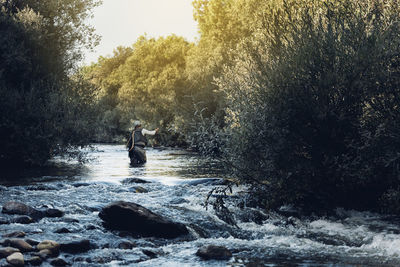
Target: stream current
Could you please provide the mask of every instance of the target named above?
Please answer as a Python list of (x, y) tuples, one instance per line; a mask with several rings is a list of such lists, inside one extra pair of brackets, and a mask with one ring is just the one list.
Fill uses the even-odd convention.
[[(0, 225), (0, 235), (16, 231), (26, 232), (26, 238), (37, 240), (53, 240), (60, 242), (88, 239), (97, 247), (83, 254), (61, 254), (61, 257), (74, 266), (276, 266), (400, 266), (400, 221), (397, 217), (385, 216), (367, 212), (360, 212), (337, 209), (335, 217), (311, 217), (299, 219), (275, 213), (264, 213), (263, 211), (241, 205), (235, 205), (237, 196), (246, 189), (235, 187), (233, 195), (227, 197), (228, 207), (234, 214), (238, 227), (231, 226), (218, 218), (212, 208), (205, 209), (204, 204), (207, 193), (221, 182), (218, 172), (212, 165), (199, 164), (198, 156), (183, 151), (170, 149), (147, 149), (148, 162), (143, 167), (131, 167), (124, 145), (96, 145), (96, 149), (87, 153), (94, 160), (82, 165), (55, 159), (53, 167), (1, 177), (0, 196), (0, 206), (8, 201), (19, 201), (36, 208), (53, 207), (64, 211), (65, 215), (60, 218), (44, 218), (38, 222), (26, 225), (13, 223)], [(137, 238), (104, 229), (98, 214), (102, 207), (116, 200), (135, 202), (166, 218), (185, 224), (191, 232), (190, 237), (168, 240), (157, 238)], [(233, 257), (228, 261), (203, 261), (194, 254), (202, 246), (211, 244), (224, 246), (231, 250)], [(129, 178), (138, 178), (151, 182), (138, 184), (129, 182)], [(122, 249), (120, 243), (127, 241), (134, 245), (129, 249)], [(69, 233), (55, 233), (62, 228), (67, 228)], [(42, 266), (50, 266), (49, 262), (44, 262)], [(2, 258), (0, 266), (6, 263)], [(2, 218), (9, 216), (1, 213)]]

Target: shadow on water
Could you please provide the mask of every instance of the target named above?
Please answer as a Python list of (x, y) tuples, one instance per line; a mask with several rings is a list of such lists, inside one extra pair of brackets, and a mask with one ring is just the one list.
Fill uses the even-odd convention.
[(88, 168), (84, 165), (79, 163), (63, 162), (50, 162), (46, 165), (41, 167), (21, 168), (17, 168), (3, 169), (0, 178), (0, 184), (7, 186), (24, 185), (28, 185), (39, 182), (51, 182), (72, 181), (76, 181), (85, 176), (88, 172)]

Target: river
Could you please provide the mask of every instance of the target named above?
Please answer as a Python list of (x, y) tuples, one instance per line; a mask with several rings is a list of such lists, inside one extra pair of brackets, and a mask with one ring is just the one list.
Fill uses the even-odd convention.
[[(89, 157), (93, 159), (83, 165), (58, 159), (53, 160), (55, 166), (6, 176), (2, 178), (0, 205), (10, 200), (20, 201), (36, 208), (53, 207), (63, 210), (66, 214), (61, 218), (45, 218), (36, 223), (26, 224), (8, 224), (0, 225), (0, 235), (15, 231), (24, 231), (29, 239), (40, 240), (48, 239), (58, 241), (88, 239), (97, 247), (88, 252), (76, 255), (62, 253), (61, 257), (75, 266), (118, 266), (122, 265), (141, 266), (400, 266), (400, 222), (398, 218), (366, 212), (360, 212), (337, 209), (336, 216), (326, 217), (289, 218), (277, 213), (268, 213), (241, 205), (235, 205), (240, 198), (235, 197), (246, 189), (235, 186), (233, 195), (227, 197), (227, 202), (236, 219), (238, 227), (231, 226), (218, 218), (212, 208), (204, 209), (204, 203), (207, 193), (220, 182), (218, 169), (213, 165), (201, 163), (196, 155), (173, 149), (148, 149), (147, 155), (148, 161), (143, 167), (135, 168), (130, 166), (126, 151), (122, 145), (96, 145), (94, 151), (88, 151)], [(104, 229), (98, 214), (102, 207), (116, 200), (135, 202), (165, 217), (185, 224), (189, 228), (191, 237), (168, 240), (153, 238), (134, 238)], [(225, 246), (234, 253), (230, 261), (202, 261), (195, 254), (200, 247), (209, 244)], [(139, 178), (152, 182), (143, 184), (128, 183), (126, 178)], [(130, 249), (119, 249), (121, 241), (129, 240), (134, 246)], [(55, 233), (62, 228), (67, 228), (69, 233)], [(147, 256), (144, 250), (153, 252), (155, 256)], [(51, 266), (47, 261), (41, 266)], [(6, 260), (2, 259), (0, 265), (4, 265)], [(1, 213), (2, 218), (9, 216)]]

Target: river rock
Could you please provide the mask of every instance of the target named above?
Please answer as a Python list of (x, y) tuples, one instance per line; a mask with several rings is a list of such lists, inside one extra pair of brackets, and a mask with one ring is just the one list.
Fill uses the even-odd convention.
[(69, 265), (65, 260), (60, 258), (57, 258), (53, 260), (50, 263), (51, 265), (56, 266), (65, 266)]
[(62, 217), (64, 216), (64, 212), (58, 209), (52, 208), (50, 208), (45, 211), (45, 216), (48, 217), (53, 217), (51, 218), (58, 217)]
[(11, 238), (9, 237), (18, 238), (25, 237), (26, 233), (21, 231), (15, 231), (17, 232), (13, 232), (6, 234), (4, 234), (3, 237), (4, 237)]
[(14, 266), (24, 266), (24, 259), (23, 254), (19, 252), (15, 252), (6, 258), (7, 262), (13, 265)]
[(35, 222), (33, 218), (29, 216), (25, 216), (27, 215), (23, 216), (19, 216), (13, 219), (12, 221), (13, 223), (26, 224), (34, 223)]
[(4, 204), (2, 210), (3, 213), (10, 214), (27, 215), (32, 217), (33, 218), (42, 218), (44, 213), (40, 211), (23, 203), (14, 201), (11, 201)]
[(42, 259), (45, 260), (49, 258), (56, 257), (60, 254), (59, 253), (54, 251), (52, 251), (48, 249), (44, 249), (40, 250), (38, 253), (34, 254), (38, 256)]
[(59, 229), (58, 229), (54, 232), (56, 233), (60, 233), (58, 234), (65, 233), (70, 233), (72, 232), (68, 229), (64, 227)]
[(188, 231), (185, 225), (171, 221), (162, 217), (139, 205), (131, 202), (118, 201), (110, 204), (102, 209), (98, 216), (105, 222), (105, 226), (111, 229), (128, 231), (133, 234), (144, 236), (150, 236), (168, 238), (174, 238), (183, 235), (188, 234)]
[(78, 188), (79, 187), (89, 186), (92, 184), (88, 183), (82, 182), (76, 182), (78, 183), (74, 183), (71, 185)]
[(70, 253), (80, 253), (88, 251), (91, 249), (91, 244), (89, 240), (81, 240), (79, 241), (75, 241), (67, 243), (62, 243), (60, 246), (61, 251), (67, 252)]
[(79, 220), (74, 218), (63, 218), (63, 221), (67, 223), (79, 223)]
[(8, 219), (3, 217), (0, 217), (0, 225), (5, 224), (9, 224), (10, 223)]
[(86, 225), (85, 228), (87, 230), (93, 230), (98, 229), (98, 227), (92, 224), (88, 224), (90, 225)]
[(30, 239), (25, 239), (26, 242), (31, 245), (34, 246), (38, 245), (40, 242), (36, 240)]
[(120, 249), (125, 249), (125, 250), (129, 249), (133, 249), (132, 248), (137, 246), (132, 242), (128, 240), (122, 240), (117, 242), (116, 247)]
[(60, 244), (52, 240), (44, 240), (37, 245), (37, 249), (40, 251), (48, 249), (46, 250), (49, 250), (52, 254), (53, 255), (57, 255), (59, 252), (60, 248)]
[(140, 186), (137, 186), (129, 188), (130, 193), (131, 192), (140, 193), (146, 193), (150, 192), (146, 189)]
[(16, 252), (20, 252), (20, 250), (16, 248), (12, 247), (4, 247), (6, 248), (1, 248), (0, 251), (0, 258), (5, 258)]
[(38, 266), (42, 264), (43, 260), (38, 256), (34, 256), (30, 258), (25, 261), (28, 264), (34, 266)]
[(205, 260), (228, 260), (232, 257), (232, 253), (225, 247), (221, 246), (209, 245), (208, 246), (204, 246), (199, 249), (196, 253), (196, 255)]
[(30, 244), (23, 240), (22, 239), (12, 238), (13, 239), (9, 239), (5, 240), (5, 244), (8, 246), (16, 248), (23, 252), (29, 252), (34, 250), (32, 246)]
[(157, 257), (157, 253), (153, 251), (145, 249), (142, 250), (142, 251), (144, 254), (152, 259)]
[(146, 183), (150, 183), (152, 182), (148, 181), (138, 178), (127, 178), (123, 180), (122, 179), (122, 184), (126, 184), (139, 183), (141, 184)]

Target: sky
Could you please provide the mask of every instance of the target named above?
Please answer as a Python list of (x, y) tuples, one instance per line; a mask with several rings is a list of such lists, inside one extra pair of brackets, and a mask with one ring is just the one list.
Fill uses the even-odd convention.
[(89, 64), (96, 61), (99, 56), (103, 56), (112, 55), (113, 50), (118, 46), (130, 46), (136, 41), (138, 37), (145, 34), (149, 37), (155, 37), (166, 36), (173, 34), (184, 37), (189, 41), (195, 41), (198, 37), (197, 23), (193, 20), (193, 13), (192, 0), (103, 0), (103, 4), (93, 10), (94, 17), (87, 22), (96, 29), (96, 33), (101, 36), (100, 44), (96, 47), (94, 52), (86, 51), (85, 56), (84, 64)]

